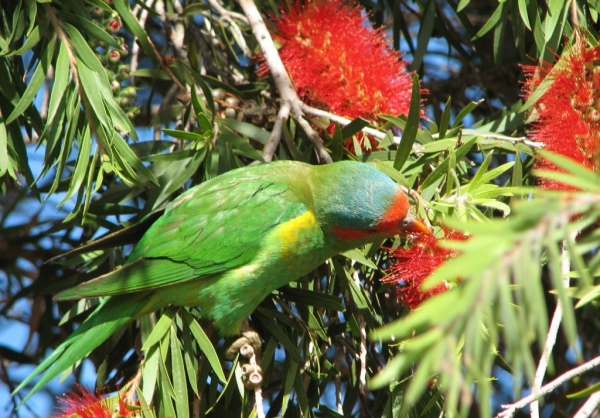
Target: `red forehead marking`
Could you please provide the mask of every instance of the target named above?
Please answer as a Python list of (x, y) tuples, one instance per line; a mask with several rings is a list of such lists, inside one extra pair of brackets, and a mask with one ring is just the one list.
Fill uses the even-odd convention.
[(391, 207), (386, 214), (382, 217), (381, 221), (377, 224), (376, 229), (380, 231), (399, 231), (399, 227), (400, 223), (405, 217), (409, 209), (409, 205), (408, 200), (405, 194), (400, 190), (396, 195), (396, 196)]

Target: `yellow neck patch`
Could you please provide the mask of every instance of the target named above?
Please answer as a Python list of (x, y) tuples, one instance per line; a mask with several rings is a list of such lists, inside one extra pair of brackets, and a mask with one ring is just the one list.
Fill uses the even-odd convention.
[(295, 254), (311, 241), (312, 241), (314, 230), (318, 225), (314, 214), (312, 211), (308, 211), (278, 226), (276, 230), (276, 235), (278, 240), (281, 244), (281, 252), (287, 256), (291, 256)]

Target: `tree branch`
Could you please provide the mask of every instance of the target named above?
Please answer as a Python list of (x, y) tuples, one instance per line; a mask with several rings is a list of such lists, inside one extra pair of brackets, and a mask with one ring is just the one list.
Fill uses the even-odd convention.
[[(543, 352), (536, 371), (532, 389), (532, 394), (538, 394), (541, 387), (552, 351), (555, 344), (559, 328), (562, 321), (562, 305), (560, 299), (558, 299), (546, 340)], [(563, 246), (561, 251), (562, 263), (561, 269), (563, 276), (563, 288), (568, 289), (570, 280), (569, 275), (571, 267), (566, 241), (563, 241)], [(531, 418), (539, 418), (539, 402), (537, 398), (530, 404), (530, 414)]]
[(526, 406), (545, 395), (553, 391), (567, 381), (573, 378), (581, 375), (588, 371), (600, 366), (600, 356), (599, 356), (561, 375), (541, 388), (537, 394), (532, 394), (515, 403), (502, 405), (502, 408), (506, 409), (506, 410), (498, 414), (497, 418), (513, 417), (517, 410)]
[(272, 76), (279, 91), (282, 103), (289, 103), (292, 115), (305, 132), (313, 145), (321, 162), (326, 163), (332, 163), (331, 157), (326, 150), (318, 135), (304, 117), (302, 109), (302, 102), (298, 96), (266, 26), (253, 0), (238, 0), (252, 28), (252, 31), (260, 46), (264, 58), (267, 63)]
[(588, 399), (585, 403), (578, 411), (573, 418), (586, 418), (591, 417), (593, 413), (598, 411), (598, 407), (600, 406), (600, 392), (594, 392)]

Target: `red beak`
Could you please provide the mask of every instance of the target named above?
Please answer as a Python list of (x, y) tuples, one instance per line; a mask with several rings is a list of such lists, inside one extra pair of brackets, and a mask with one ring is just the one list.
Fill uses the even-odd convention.
[(405, 230), (408, 232), (419, 233), (423, 233), (428, 235), (432, 233), (430, 231), (427, 227), (423, 222), (417, 219), (416, 219), (410, 223)]
[(406, 216), (402, 224), (402, 228), (404, 232), (411, 233), (422, 233), (427, 235), (431, 234), (429, 228), (420, 220), (416, 217), (412, 211), (409, 211)]

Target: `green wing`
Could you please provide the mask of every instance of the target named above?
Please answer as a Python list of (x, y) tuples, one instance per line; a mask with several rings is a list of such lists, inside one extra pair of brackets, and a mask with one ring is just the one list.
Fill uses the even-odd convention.
[(307, 211), (307, 203), (293, 183), (298, 179), (293, 171), (287, 175), (272, 175), (274, 170), (260, 170), (234, 171), (191, 189), (175, 200), (145, 234), (132, 252), (127, 264), (120, 269), (60, 293), (56, 298), (61, 299), (112, 295), (158, 288), (218, 273), (250, 263), (260, 250), (263, 237), (278, 225)]

